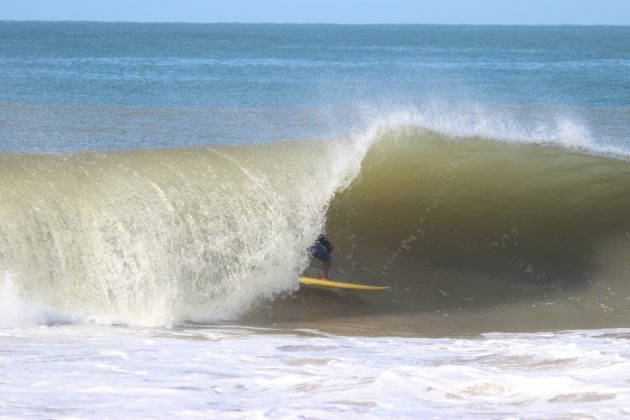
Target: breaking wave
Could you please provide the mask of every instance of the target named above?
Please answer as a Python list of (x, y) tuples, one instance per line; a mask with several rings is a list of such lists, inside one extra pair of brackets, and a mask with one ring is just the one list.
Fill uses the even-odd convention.
[[(0, 155), (0, 267), (4, 289), (12, 289), (11, 305), (2, 305), (3, 327), (30, 319), (36, 323), (75, 319), (143, 325), (174, 325), (188, 320), (208, 322), (239, 317), (261, 299), (296, 290), (296, 277), (309, 266), (306, 249), (323, 229), (335, 243), (333, 275), (343, 279), (392, 285), (393, 291), (385, 304), (411, 309), (498, 301), (538, 293), (541, 289), (582, 290), (602, 280), (611, 291), (608, 296), (623, 296), (630, 249), (630, 169), (624, 151), (595, 143), (584, 128), (570, 119), (557, 118), (538, 126), (518, 126), (500, 119), (481, 118), (484, 110), (461, 117), (455, 112), (448, 117), (414, 111), (376, 120), (369, 130), (334, 141), (295, 141), (256, 145), (57, 155), (9, 154)], [(16, 311), (26, 313), (35, 301), (46, 312), (73, 316), (15, 316)]]

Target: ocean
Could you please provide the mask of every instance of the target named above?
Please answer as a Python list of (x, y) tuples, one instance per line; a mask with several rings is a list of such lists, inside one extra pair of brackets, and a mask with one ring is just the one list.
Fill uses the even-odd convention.
[[(0, 21), (0, 418), (164, 418), (346, 418), (622, 418), (630, 416), (630, 259), (630, 27), (586, 26), (166, 24)], [(322, 231), (334, 244), (332, 279), (392, 287), (390, 291), (357, 296), (299, 289), (298, 275), (318, 276), (321, 268), (307, 250)]]

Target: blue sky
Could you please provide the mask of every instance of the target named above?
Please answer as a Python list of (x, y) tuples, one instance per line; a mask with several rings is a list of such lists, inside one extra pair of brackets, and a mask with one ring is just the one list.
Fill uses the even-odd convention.
[(313, 23), (418, 23), (513, 24), (605, 24), (630, 25), (630, 0), (411, 0), (227, 0), (223, 1), (201, 0), (1, 0), (0, 20), (80, 20), (158, 22), (242, 22)]

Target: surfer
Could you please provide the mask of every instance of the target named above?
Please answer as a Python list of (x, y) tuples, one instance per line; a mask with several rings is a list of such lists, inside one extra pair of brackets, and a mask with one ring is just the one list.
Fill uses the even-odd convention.
[(330, 255), (333, 250), (333, 246), (323, 234), (320, 234), (317, 239), (314, 245), (309, 248), (311, 255), (319, 260), (323, 263), (322, 270), (323, 268), (323, 278), (328, 280), (328, 275), (331, 264), (332, 259)]

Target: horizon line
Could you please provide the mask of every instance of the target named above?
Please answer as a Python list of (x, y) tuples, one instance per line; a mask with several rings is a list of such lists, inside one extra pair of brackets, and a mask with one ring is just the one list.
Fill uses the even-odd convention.
[(166, 24), (215, 25), (225, 24), (229, 25), (306, 25), (355, 26), (412, 26), (416, 25), (433, 26), (521, 26), (525, 27), (534, 26), (546, 26), (550, 27), (557, 26), (602, 27), (600, 26), (617, 27), (628, 27), (630, 24), (594, 23), (486, 23), (444, 23), (412, 22), (387, 23), (381, 22), (354, 23), (324, 22), (282, 22), (262, 21), (258, 22), (240, 21), (196, 21), (192, 22), (182, 21), (145, 21), (123, 20), (94, 20), (72, 19), (47, 20), (33, 19), (0, 19), (0, 22), (25, 23), (95, 23), (99, 24), (116, 23), (143, 24)]

